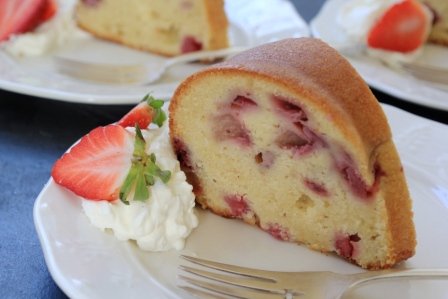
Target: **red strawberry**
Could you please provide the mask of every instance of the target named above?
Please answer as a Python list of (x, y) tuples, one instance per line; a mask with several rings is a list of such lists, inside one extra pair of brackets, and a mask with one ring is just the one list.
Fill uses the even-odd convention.
[(231, 109), (238, 110), (244, 110), (252, 108), (258, 106), (256, 102), (249, 98), (244, 96), (238, 95), (231, 103), (230, 105)]
[(181, 53), (186, 53), (198, 51), (202, 50), (203, 46), (201, 42), (196, 39), (195, 37), (191, 36), (187, 36), (183, 38), (181, 45)]
[(144, 97), (143, 101), (136, 106), (124, 116), (119, 120), (117, 124), (123, 127), (133, 127), (138, 124), (139, 128), (145, 129), (149, 126), (151, 122), (156, 124), (160, 127), (166, 119), (166, 115), (161, 108), (164, 103), (162, 100), (157, 100), (152, 97), (148, 95)]
[(415, 50), (425, 42), (429, 30), (430, 20), (424, 6), (417, 1), (413, 0), (405, 0), (391, 6), (380, 18), (369, 31), (367, 38), (367, 43), (369, 47), (406, 53)]
[(124, 181), (131, 167), (133, 150), (133, 144), (134, 136), (125, 129), (116, 125), (110, 125), (105, 127), (98, 127), (82, 138), (69, 152), (64, 154), (55, 164), (52, 171), (52, 176), (55, 182), (69, 189), (76, 194), (85, 198), (96, 200), (113, 200), (118, 199), (120, 188)]
[(45, 21), (53, 16), (56, 11), (56, 5), (54, 0), (0, 0), (0, 41), (7, 40), (12, 34), (23, 33), (32, 30)]
[(227, 203), (230, 209), (230, 214), (227, 216), (231, 217), (238, 218), (243, 218), (245, 214), (251, 213), (251, 209), (248, 201), (245, 195), (241, 195), (235, 194), (233, 195), (228, 195), (224, 197), (225, 202)]
[(98, 127), (85, 136), (56, 162), (52, 171), (52, 176), (55, 182), (65, 187), (78, 195), (87, 199), (112, 201), (120, 198), (124, 203), (128, 203), (128, 195), (134, 190), (134, 200), (145, 201), (149, 196), (148, 186), (153, 185), (157, 176), (165, 183), (170, 179), (170, 172), (161, 170), (156, 164), (155, 154), (147, 155), (145, 141), (137, 125), (135, 136), (124, 128), (117, 125), (109, 125), (104, 127)]
[(44, 22), (50, 19), (56, 14), (57, 10), (57, 5), (56, 0), (47, 0), (46, 3), (46, 5), (41, 17), (42, 22)]
[(133, 127), (137, 124), (141, 129), (147, 128), (151, 122), (153, 117), (153, 109), (148, 105), (146, 101), (140, 103), (119, 120), (117, 124), (123, 127)]

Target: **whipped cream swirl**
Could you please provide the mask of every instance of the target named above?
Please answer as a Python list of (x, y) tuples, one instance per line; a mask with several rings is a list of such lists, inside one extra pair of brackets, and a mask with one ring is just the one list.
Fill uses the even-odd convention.
[(171, 179), (165, 184), (157, 178), (154, 186), (150, 189), (151, 195), (149, 199), (144, 202), (130, 200), (130, 205), (126, 205), (119, 200), (112, 202), (102, 201), (82, 200), (82, 206), (85, 213), (93, 225), (103, 230), (111, 230), (119, 240), (135, 240), (141, 249), (151, 251), (164, 251), (173, 249), (180, 250), (184, 247), (185, 241), (191, 232), (198, 224), (198, 219), (194, 212), (195, 200), (191, 185), (186, 182), (186, 175), (182, 172), (169, 142), (168, 127), (166, 123), (162, 128), (147, 130), (142, 131), (147, 144), (147, 151), (156, 155), (158, 164), (162, 169), (171, 171)]

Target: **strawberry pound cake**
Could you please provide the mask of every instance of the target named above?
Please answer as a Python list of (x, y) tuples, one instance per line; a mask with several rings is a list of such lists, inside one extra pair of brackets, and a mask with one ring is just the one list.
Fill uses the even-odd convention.
[(224, 0), (176, 0), (172, 1), (158, 0), (132, 0), (128, 1), (116, 0), (79, 0), (75, 14), (77, 22), (80, 27), (98, 37), (117, 42), (135, 48), (169, 56), (174, 56), (184, 53), (202, 50), (211, 50), (229, 47), (227, 33), (228, 23), (224, 8)]
[(416, 245), (411, 202), (403, 171), (385, 115), (369, 88), (348, 62), (329, 46), (317, 39), (302, 38), (285, 40), (260, 46), (190, 76), (177, 89), (170, 104), (170, 139), (182, 168), (191, 184), (199, 205), (221, 216), (240, 219), (247, 223), (256, 225), (277, 239), (305, 244), (310, 248), (323, 252), (332, 252), (366, 269), (388, 268), (412, 256)]

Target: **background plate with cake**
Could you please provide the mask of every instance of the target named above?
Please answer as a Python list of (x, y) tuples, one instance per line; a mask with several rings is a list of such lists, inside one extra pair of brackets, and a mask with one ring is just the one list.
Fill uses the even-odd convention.
[[(386, 62), (366, 51), (358, 51), (366, 48), (365, 43), (353, 37), (353, 32), (363, 30), (351, 30), (349, 25), (353, 24), (354, 18), (348, 18), (347, 14), (341, 17), (342, 11), (349, 0), (328, 0), (311, 23), (312, 34), (324, 40), (334, 47), (349, 54), (347, 56), (352, 64), (367, 82), (372, 87), (407, 101), (429, 107), (448, 111), (448, 87), (442, 85), (424, 81), (415, 78), (396, 67), (390, 66), (390, 61), (397, 58), (389, 53), (380, 52), (379, 57), (393, 57)], [(446, 44), (446, 16), (441, 15), (446, 12), (446, 6), (443, 11), (444, 1), (427, 1), (442, 4), (441, 13), (436, 13), (429, 9), (432, 19), (436, 24), (430, 25), (428, 42), (423, 43), (417, 50), (401, 55), (400, 59), (407, 55), (406, 59), (411, 59), (419, 63), (448, 69), (448, 48)], [(368, 13), (365, 14), (371, 18), (378, 18), (378, 16), (372, 16), (367, 5), (370, 2), (378, 6), (382, 3), (387, 6), (400, 1), (367, 1), (359, 1), (360, 6), (366, 5)], [(360, 26), (370, 23), (361, 20), (368, 19), (360, 17)], [(370, 24), (375, 23), (371, 19)], [(433, 43), (435, 40), (438, 44)]]
[[(154, 96), (160, 98), (169, 98), (181, 79), (203, 67), (199, 64), (187, 64), (174, 67), (160, 80), (150, 85), (129, 87), (125, 85), (114, 85), (100, 84), (84, 81), (60, 74), (57, 69), (53, 59), (54, 55), (58, 55), (79, 60), (109, 63), (117, 63), (116, 57), (120, 57), (122, 64), (130, 64), (167, 59), (163, 56), (149, 53), (87, 35), (75, 39), (71, 42), (64, 42), (63, 46), (48, 54), (35, 57), (27, 57), (19, 58), (9, 55), (4, 49), (0, 48), (0, 88), (15, 92), (58, 100), (80, 103), (109, 104), (126, 104), (133, 103), (143, 95), (149, 92)], [(308, 27), (291, 3), (285, 0), (278, 0), (248, 1), (228, 0), (224, 6), (229, 23), (229, 34), (230, 46), (239, 46), (250, 47), (281, 38), (308, 36), (309, 32)], [(58, 13), (68, 10), (73, 9), (74, 0), (68, 1), (63, 0), (60, 4)], [(272, 14), (273, 9), (276, 13)]]

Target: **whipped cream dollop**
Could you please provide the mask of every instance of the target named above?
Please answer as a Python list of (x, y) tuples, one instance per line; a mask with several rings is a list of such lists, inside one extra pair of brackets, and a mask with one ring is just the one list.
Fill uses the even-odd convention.
[(336, 18), (337, 23), (345, 32), (350, 40), (357, 43), (365, 43), (366, 37), (373, 25), (388, 8), (396, 3), (403, 1), (404, 0), (347, 0), (340, 8)]
[[(404, 0), (347, 0), (340, 8), (337, 15), (336, 20), (337, 25), (342, 28), (347, 37), (349, 43), (354, 46), (359, 46), (361, 45), (366, 47), (366, 53), (371, 56), (381, 60), (387, 64), (393, 66), (398, 66), (400, 62), (410, 62), (415, 60), (421, 53), (423, 45), (411, 52), (404, 53), (379, 49), (374, 49), (367, 46), (367, 37), (370, 30), (378, 19), (393, 5)], [(432, 14), (425, 6), (424, 10), (427, 15), (428, 25), (432, 20)], [(428, 35), (430, 26), (428, 26)]]
[(129, 205), (124, 204), (119, 200), (112, 202), (87, 200), (83, 199), (82, 204), (85, 213), (93, 225), (103, 230), (111, 230), (119, 240), (135, 240), (141, 249), (151, 251), (164, 251), (172, 249), (180, 250), (184, 247), (185, 241), (191, 232), (198, 224), (198, 219), (194, 212), (195, 200), (191, 185), (187, 183), (185, 174), (181, 171), (179, 163), (172, 149), (169, 141), (167, 124), (160, 128), (142, 131), (147, 144), (147, 152), (156, 154), (157, 162), (161, 169), (171, 171), (171, 179), (165, 184), (159, 178), (150, 189), (150, 198), (143, 202), (130, 200)]
[(26, 57), (41, 56), (49, 53), (63, 46), (72, 41), (85, 38), (89, 36), (88, 34), (77, 27), (73, 14), (73, 8), (75, 4), (75, 0), (60, 0), (58, 3), (58, 10), (55, 16), (48, 21), (42, 24), (33, 31), (16, 35), (11, 38), (2, 44), (2, 48), (11, 55), (18, 57)]

